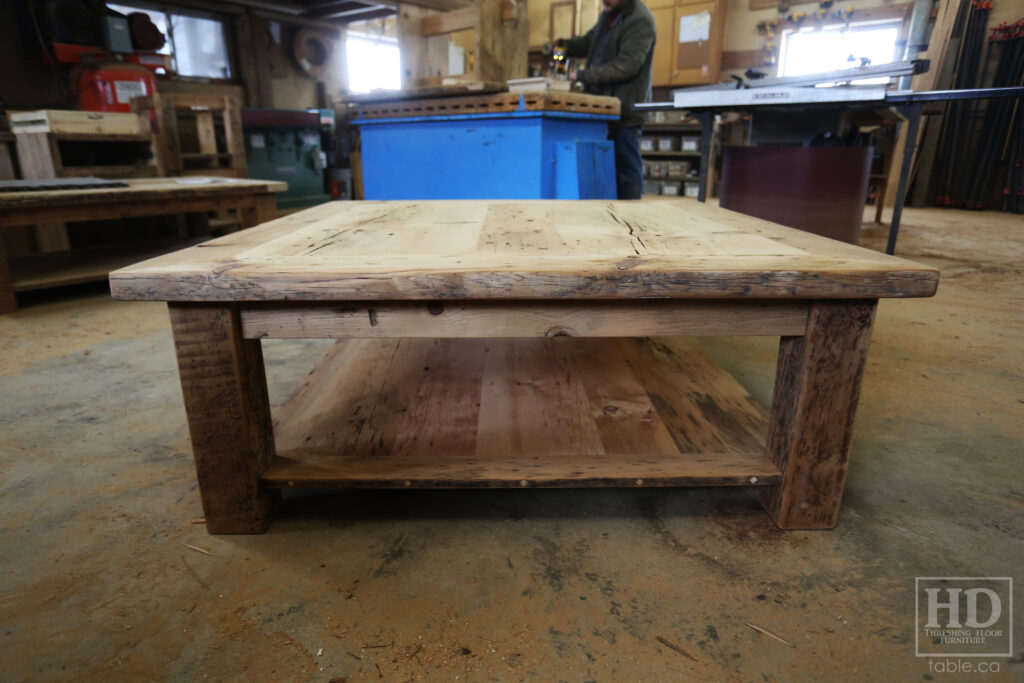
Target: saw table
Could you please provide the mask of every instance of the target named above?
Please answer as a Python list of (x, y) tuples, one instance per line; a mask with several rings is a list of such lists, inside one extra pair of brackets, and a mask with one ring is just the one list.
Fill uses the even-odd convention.
[[(207, 530), (213, 533), (255, 533), (267, 529), (276, 491), (283, 488), (400, 488), (760, 486), (767, 511), (782, 529), (830, 528), (837, 522), (855, 412), (878, 298), (933, 296), (939, 279), (936, 269), (684, 199), (653, 202), (525, 201), (362, 202), (324, 205), (111, 273), (111, 292), (118, 299), (168, 301)], [(767, 413), (689, 336), (764, 335), (780, 337), (774, 400)], [(272, 410), (268, 400), (261, 340), (271, 338), (339, 338), (286, 402)]]
[(862, 86), (814, 87), (823, 83), (848, 81), (874, 77), (908, 75), (920, 68), (917, 63), (901, 63), (796, 77), (790, 77), (750, 81), (742, 87), (727, 84), (675, 90), (672, 102), (642, 103), (635, 105), (636, 110), (649, 111), (679, 109), (691, 112), (702, 124), (702, 137), (698, 201), (705, 201), (713, 116), (723, 111), (757, 111), (769, 108), (779, 110), (812, 111), (840, 106), (846, 108), (894, 110), (906, 121), (907, 132), (887, 244), (886, 253), (894, 255), (923, 105), (929, 103), (961, 100), (1024, 97), (1024, 87), (1016, 87), (918, 92), (888, 90), (884, 85)]

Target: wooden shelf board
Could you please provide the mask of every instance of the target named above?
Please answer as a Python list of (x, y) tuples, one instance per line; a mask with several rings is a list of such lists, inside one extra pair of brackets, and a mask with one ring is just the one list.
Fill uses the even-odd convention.
[(125, 133), (105, 133), (83, 132), (60, 132), (51, 134), (59, 141), (113, 142), (151, 142), (153, 138), (153, 134), (149, 132)]
[(641, 151), (641, 155), (644, 157), (648, 156), (653, 157), (673, 158), (674, 157), (700, 157), (701, 155), (700, 151)]
[(644, 180), (659, 181), (667, 181), (690, 182), (695, 182), (699, 180), (699, 176), (693, 175), (695, 176), (675, 176), (653, 177), (645, 177)]
[(199, 152), (195, 153), (181, 153), (180, 155), (182, 159), (230, 159), (233, 155), (229, 153), (203, 153)]
[(352, 339), (338, 342), (275, 414), (276, 456), (262, 478), (271, 487), (354, 488), (571, 487), (757, 485), (778, 483), (781, 473), (763, 454), (767, 418), (742, 387), (690, 338), (552, 338), (532, 339)]
[(701, 123), (651, 123), (645, 122), (642, 127), (644, 133), (655, 132), (695, 131), (700, 133), (701, 129)]
[(11, 257), (9, 261), (14, 290), (20, 292), (106, 280), (111, 271), (182, 248), (191, 246), (207, 238), (189, 240), (171, 240), (155, 242), (150, 241), (132, 245), (81, 248), (64, 251)]

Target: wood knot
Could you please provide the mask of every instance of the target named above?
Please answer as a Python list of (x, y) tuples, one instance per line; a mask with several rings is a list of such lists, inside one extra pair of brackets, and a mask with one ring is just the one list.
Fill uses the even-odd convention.
[(427, 304), (427, 311), (432, 315), (436, 316), (442, 314), (444, 310), (443, 304), (435, 301)]

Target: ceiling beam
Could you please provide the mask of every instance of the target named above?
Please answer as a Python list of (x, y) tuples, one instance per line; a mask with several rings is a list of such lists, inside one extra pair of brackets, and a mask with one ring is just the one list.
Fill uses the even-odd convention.
[(378, 8), (371, 11), (352, 14), (336, 18), (335, 21), (340, 24), (345, 24), (355, 22), (371, 20), (395, 15), (396, 10), (389, 8)]
[(360, 6), (344, 9), (340, 9), (324, 16), (323, 18), (336, 20), (339, 19), (348, 19), (353, 16), (386, 11), (393, 14), (396, 11), (388, 7), (384, 7), (375, 4), (353, 3)]
[(361, 2), (350, 0), (339, 0), (331, 3), (322, 3), (317, 6), (310, 6), (309, 11), (310, 16), (321, 18), (329, 18), (337, 16), (346, 11), (364, 9), (368, 7), (379, 8), (380, 5), (367, 2)]

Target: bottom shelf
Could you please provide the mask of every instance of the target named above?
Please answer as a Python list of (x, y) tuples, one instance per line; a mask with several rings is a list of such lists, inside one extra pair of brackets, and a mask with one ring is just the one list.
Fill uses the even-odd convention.
[(690, 338), (593, 339), (558, 337), (537, 339), (354, 339), (337, 342), (274, 416), (277, 453), (262, 479), (270, 487), (365, 488), (436, 487), (440, 488), (763, 485), (779, 482), (781, 474), (763, 452), (768, 419), (744, 389)]

